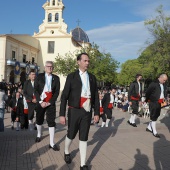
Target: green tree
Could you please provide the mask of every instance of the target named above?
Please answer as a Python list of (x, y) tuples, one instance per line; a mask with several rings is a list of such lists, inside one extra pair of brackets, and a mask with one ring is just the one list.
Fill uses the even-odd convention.
[(158, 74), (162, 72), (169, 73), (170, 67), (170, 26), (170, 18), (169, 16), (165, 16), (163, 9), (163, 7), (161, 4), (156, 10), (156, 11), (158, 15), (153, 19), (149, 19), (145, 21), (145, 24), (154, 39), (154, 42), (148, 47), (150, 48), (146, 50), (150, 53), (148, 60), (151, 64), (153, 68), (154, 72), (153, 74), (156, 75), (155, 71)]
[(128, 60), (124, 63), (121, 66), (121, 71), (117, 76), (117, 82), (115, 82), (119, 85), (130, 85), (131, 82), (135, 80), (135, 75), (138, 74), (142, 74), (143, 69), (142, 64), (137, 60), (139, 59), (134, 59), (132, 60)]
[(58, 73), (58, 74), (62, 74), (65, 76), (74, 71), (78, 68), (76, 60), (77, 53), (78, 54), (82, 52), (85, 52), (89, 54), (90, 60), (89, 72), (93, 73), (96, 77), (98, 81), (109, 82), (113, 83), (116, 77), (116, 71), (119, 65), (119, 63), (114, 59), (113, 58), (110, 53), (103, 53), (99, 51), (99, 47), (95, 44), (91, 44), (93, 45), (87, 48), (83, 48), (79, 51), (76, 52), (76, 54), (67, 53), (65, 56), (57, 56), (55, 59), (54, 67), (54, 71)]

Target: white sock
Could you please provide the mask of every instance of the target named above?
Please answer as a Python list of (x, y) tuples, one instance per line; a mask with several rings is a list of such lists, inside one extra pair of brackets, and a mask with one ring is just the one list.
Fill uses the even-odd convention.
[(133, 114), (132, 119), (132, 123), (135, 123), (135, 120), (136, 114)]
[(33, 120), (29, 120), (29, 124), (33, 124)]
[(156, 133), (157, 135), (156, 126), (156, 121), (152, 121), (151, 124), (154, 136)]
[(151, 125), (152, 121), (150, 121), (147, 127), (151, 132), (152, 130), (152, 129)]
[(53, 127), (49, 127), (50, 140), (50, 144), (52, 148), (54, 145), (54, 140), (55, 128)]
[(14, 122), (11, 122), (11, 126), (15, 127), (14, 126)]
[(33, 130), (33, 120), (29, 120), (29, 126), (30, 130)]
[(131, 124), (133, 121), (133, 114), (131, 114), (129, 121)]
[(41, 133), (42, 125), (37, 125), (36, 123), (37, 129), (37, 137), (41, 138), (39, 137), (41, 137)]
[(19, 127), (20, 123), (18, 122), (16, 122), (17, 125), (16, 130), (19, 130)]
[(79, 145), (80, 155), (81, 162), (81, 166), (82, 168), (85, 164), (86, 166), (86, 159), (87, 145), (87, 141), (79, 141)]
[(107, 128), (110, 121), (110, 119), (107, 119), (106, 121), (106, 125), (105, 125)]
[(101, 128), (102, 127), (104, 127), (105, 126), (105, 122), (102, 122)]
[(66, 136), (65, 141), (65, 154), (69, 154), (70, 153), (69, 150), (70, 146), (72, 142), (73, 141)]

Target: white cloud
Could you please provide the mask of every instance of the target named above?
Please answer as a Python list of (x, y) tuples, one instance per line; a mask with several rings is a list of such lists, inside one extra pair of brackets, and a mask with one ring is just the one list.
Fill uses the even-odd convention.
[(93, 42), (99, 46), (101, 50), (105, 50), (105, 52), (109, 52), (116, 60), (120, 62), (124, 62), (128, 59), (137, 58), (139, 55), (139, 50), (146, 47), (145, 43), (146, 41), (150, 36), (150, 35), (147, 30), (144, 26), (144, 21), (140, 21), (142, 22), (134, 22), (128, 23), (114, 24), (101, 28), (87, 31), (87, 35), (89, 36), (90, 42)]

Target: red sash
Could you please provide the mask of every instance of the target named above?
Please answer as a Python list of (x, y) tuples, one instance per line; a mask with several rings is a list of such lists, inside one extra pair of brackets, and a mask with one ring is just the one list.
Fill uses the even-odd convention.
[(103, 107), (100, 107), (100, 114), (103, 114)]
[(140, 95), (138, 93), (137, 97), (131, 96), (130, 95), (131, 100), (139, 100), (140, 99)]
[[(33, 94), (32, 99), (36, 99), (35, 94), (34, 96)], [(25, 101), (30, 102), (31, 102), (33, 101), (27, 100)]]
[(28, 114), (28, 109), (24, 109), (24, 114)]
[(42, 101), (46, 102), (49, 102), (52, 97), (52, 92), (45, 92), (45, 93), (47, 97)]
[(160, 99), (159, 98), (158, 103), (160, 103), (160, 104), (164, 102), (164, 99)]
[(88, 98), (81, 97), (80, 100), (80, 107), (82, 107), (84, 102), (88, 99)]
[(112, 109), (113, 107), (113, 103), (109, 103), (108, 106), (109, 109)]
[(16, 112), (17, 107), (15, 106), (16, 107), (12, 108), (12, 111)]

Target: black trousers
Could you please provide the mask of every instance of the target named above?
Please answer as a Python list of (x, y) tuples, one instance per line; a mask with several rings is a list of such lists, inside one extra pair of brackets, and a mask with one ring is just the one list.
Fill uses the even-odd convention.
[(88, 140), (88, 136), (90, 128), (91, 120), (92, 116), (92, 112), (87, 112), (82, 108), (79, 109), (75, 108), (69, 108), (68, 111), (68, 126), (67, 137), (70, 139), (74, 139), (78, 131), (79, 131), (79, 140), (83, 141), (87, 141)]
[(139, 101), (135, 100), (132, 101), (132, 106), (131, 107), (132, 109), (132, 113), (135, 114), (139, 114), (138, 109), (139, 111)]
[(28, 123), (29, 125), (28, 120), (28, 114), (22, 114), (20, 117), (21, 129), (25, 129), (23, 128), (28, 129)]
[(28, 106), (28, 120), (32, 120), (34, 117), (34, 111), (36, 107), (36, 104), (31, 102), (27, 102)]
[(112, 109), (108, 108), (104, 108), (104, 114), (101, 116), (103, 120), (103, 122), (106, 122), (106, 119), (111, 119), (112, 117)]
[(37, 102), (36, 109), (36, 122), (38, 125), (42, 125), (44, 121), (44, 117), (46, 112), (46, 120), (49, 127), (55, 127), (56, 123), (55, 124), (56, 112), (56, 105), (51, 105), (45, 108), (42, 108), (40, 104), (38, 103)]
[(160, 115), (161, 109), (161, 104), (156, 101), (157, 102), (150, 102), (149, 104), (150, 118), (152, 121), (156, 121)]
[(16, 112), (15, 111), (11, 111), (11, 121), (14, 122), (15, 122), (16, 118)]

